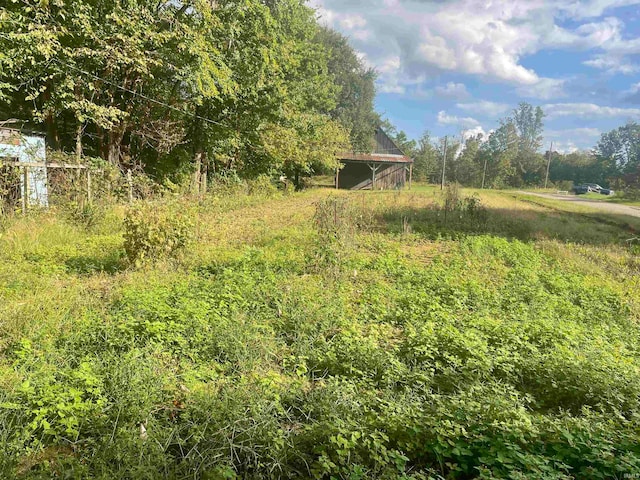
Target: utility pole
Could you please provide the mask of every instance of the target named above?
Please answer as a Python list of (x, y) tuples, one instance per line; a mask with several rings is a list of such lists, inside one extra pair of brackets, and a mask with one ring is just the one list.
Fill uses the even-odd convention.
[(446, 162), (447, 144), (447, 136), (445, 136), (444, 147), (443, 164), (442, 171), (441, 190), (445, 189), (444, 188), (445, 182)]
[(486, 172), (487, 166), (488, 156), (489, 155), (485, 154), (483, 173), (482, 180), (482, 184), (481, 189), (484, 189), (485, 184)]
[(553, 142), (551, 142), (550, 150), (549, 151), (548, 162), (547, 166), (545, 182), (544, 186), (545, 190), (547, 187), (549, 176), (550, 169), (550, 165), (553, 149)]

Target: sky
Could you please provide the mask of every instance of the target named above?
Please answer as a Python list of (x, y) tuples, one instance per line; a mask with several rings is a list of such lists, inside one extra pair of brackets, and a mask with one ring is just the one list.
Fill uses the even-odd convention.
[(378, 72), (376, 107), (378, 112), (415, 140), (428, 130), (433, 137), (487, 134), (522, 101), (541, 106), (545, 114), (544, 151), (554, 142), (554, 150), (565, 152), (593, 148), (601, 135), (631, 120), (640, 121), (640, 0), (313, 0), (308, 3), (316, 9), (320, 22), (343, 33), (367, 65)]

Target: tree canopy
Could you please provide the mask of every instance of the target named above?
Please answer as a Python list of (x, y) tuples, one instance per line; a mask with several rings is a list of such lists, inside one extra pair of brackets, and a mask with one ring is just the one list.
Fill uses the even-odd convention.
[[(549, 182), (566, 188), (568, 183), (598, 183), (604, 186), (612, 186), (630, 191), (640, 190), (640, 125), (633, 121), (604, 134), (594, 148), (588, 151), (577, 151), (561, 154), (557, 151), (542, 152), (545, 114), (542, 109), (522, 101), (511, 115), (498, 120), (498, 126), (487, 135), (477, 134), (467, 138), (460, 144), (455, 137), (449, 137), (446, 164), (446, 181), (474, 187), (495, 188), (534, 186), (543, 186), (546, 181), (547, 165), (549, 165)], [(418, 142), (409, 138), (404, 131), (398, 131), (390, 122), (384, 121), (383, 126), (399, 146), (403, 147), (408, 155), (415, 159), (414, 172), (417, 180), (437, 183), (441, 181), (444, 152), (443, 138), (435, 138), (426, 130)]]
[[(148, 172), (163, 175), (209, 166), (211, 170), (230, 169), (247, 176), (269, 173), (297, 175), (331, 167), (336, 149), (366, 150), (378, 119), (373, 108), (375, 73), (365, 67), (344, 37), (318, 24), (315, 11), (298, 0), (195, 0), (173, 1), (16, 0), (7, 4), (0, 13), (0, 117), (15, 118), (45, 133), (50, 147), (100, 157), (120, 168), (142, 165)], [(311, 144), (314, 155), (307, 155)]]

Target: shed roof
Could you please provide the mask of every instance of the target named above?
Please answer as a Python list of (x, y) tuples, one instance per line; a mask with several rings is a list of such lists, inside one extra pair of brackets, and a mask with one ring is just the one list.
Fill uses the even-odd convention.
[(386, 163), (413, 163), (413, 159), (405, 155), (402, 151), (388, 135), (384, 131), (381, 127), (377, 127), (375, 133), (375, 144), (373, 153), (366, 153), (344, 152), (338, 155), (339, 159), (345, 161), (365, 162)]
[(346, 153), (338, 155), (341, 161), (347, 161), (364, 162), (368, 163), (372, 162), (377, 163), (413, 163), (413, 159), (404, 155), (380, 154), (367, 154)]

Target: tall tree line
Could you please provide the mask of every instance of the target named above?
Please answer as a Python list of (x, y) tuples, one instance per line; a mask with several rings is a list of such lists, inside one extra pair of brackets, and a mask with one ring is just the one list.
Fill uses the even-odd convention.
[(50, 147), (100, 158), (120, 168), (140, 165), (159, 176), (179, 172), (234, 170), (245, 176), (282, 172), (294, 178), (334, 166), (336, 150), (367, 150), (377, 119), (373, 108), (375, 74), (364, 66), (343, 36), (318, 25), (314, 11), (299, 0), (127, 0), (17, 0), (6, 4), (0, 12), (0, 119), (15, 118), (46, 134)]
[(499, 125), (485, 139), (481, 133), (464, 140), (460, 137), (448, 137), (446, 146), (443, 138), (433, 139), (430, 132), (426, 131), (417, 142), (409, 139), (405, 133), (387, 125), (387, 129), (396, 142), (406, 153), (414, 159), (414, 170), (417, 180), (439, 182), (442, 177), (443, 160), (446, 155), (445, 181), (470, 186), (497, 188), (535, 184), (543, 181), (546, 170), (546, 162), (539, 150), (542, 145), (543, 123), (544, 114), (541, 108), (523, 102), (513, 111), (512, 115), (499, 120)]
[[(499, 120), (496, 128), (486, 137), (480, 134), (461, 141), (460, 137), (449, 137), (446, 152), (446, 181), (474, 187), (497, 188), (533, 186), (543, 186), (547, 179), (547, 166), (551, 184), (582, 183), (594, 183), (629, 190), (640, 190), (640, 124), (632, 122), (603, 134), (597, 144), (589, 151), (578, 151), (563, 155), (555, 151), (542, 152), (544, 111), (523, 101), (513, 110), (511, 115)], [(403, 150), (414, 159), (414, 173), (417, 180), (439, 183), (442, 177), (443, 160), (445, 155), (444, 142), (442, 138), (435, 140), (427, 130), (418, 141), (410, 140), (404, 132), (398, 131), (388, 121), (385, 128)]]

